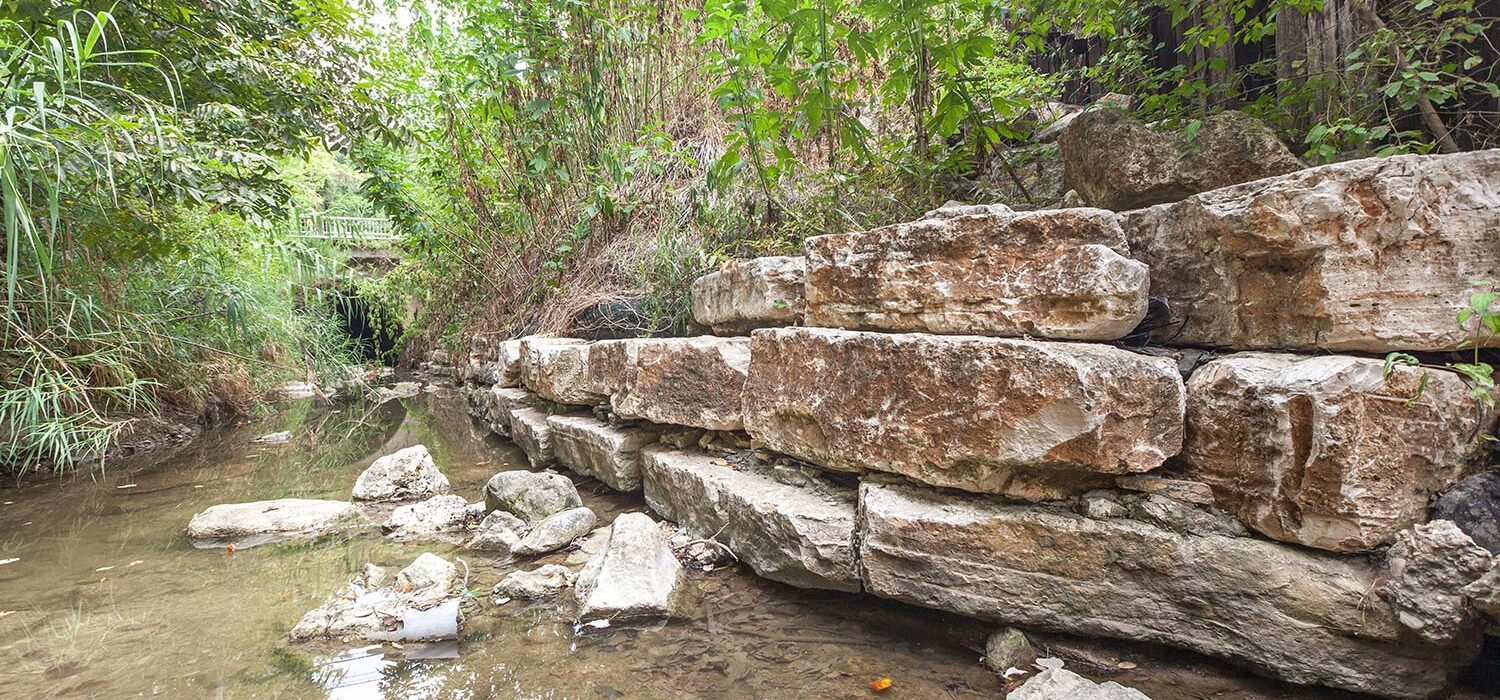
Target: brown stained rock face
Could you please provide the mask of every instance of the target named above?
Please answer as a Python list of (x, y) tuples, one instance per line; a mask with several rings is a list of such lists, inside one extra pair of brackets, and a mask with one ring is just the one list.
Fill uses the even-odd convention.
[(568, 338), (533, 338), (522, 339), (522, 379), (525, 386), (547, 400), (555, 403), (577, 405), (596, 405), (603, 402), (604, 396), (590, 390), (587, 381), (587, 368), (590, 352), (590, 342)]
[(731, 262), (720, 270), (696, 279), (692, 286), (692, 314), (697, 323), (711, 327), (716, 335), (729, 335), (746, 333), (756, 328), (792, 325), (801, 320), (804, 304), (803, 289), (806, 265), (804, 257), (778, 256)]
[(746, 338), (727, 338), (702, 336), (689, 338), (636, 339), (617, 342), (625, 345), (606, 350), (606, 363), (620, 363), (608, 375), (615, 386), (609, 401), (616, 415), (628, 419), (641, 419), (661, 424), (686, 426), (714, 430), (739, 430), (743, 428), (741, 400), (747, 370), (750, 363), (750, 340)]
[(638, 339), (599, 340), (590, 346), (585, 381), (589, 391), (602, 395), (608, 396), (623, 388), (628, 369), (635, 361), (637, 346), (644, 340)]
[(1161, 132), (1116, 109), (1093, 109), (1074, 117), (1060, 135), (1059, 145), (1064, 163), (1064, 187), (1076, 191), (1088, 204), (1118, 211), (1177, 201), (1196, 193), (1296, 171), (1304, 167), (1264, 122), (1239, 112), (1225, 112), (1205, 119), (1191, 140), (1183, 132)]
[[(1470, 472), (1483, 453), (1479, 416), (1463, 382), (1453, 373), (1399, 366), (1384, 380), (1382, 361), (1344, 356), (1307, 357), (1267, 353), (1241, 353), (1213, 361), (1196, 370), (1188, 382), (1187, 436), (1181, 458), (1185, 476), (1211, 485), (1217, 504), (1252, 528), (1272, 538), (1335, 551), (1361, 551), (1389, 542), (1400, 529), (1425, 520), (1429, 499)], [(1421, 397), (1412, 402), (1424, 375), (1428, 376)]]
[(1151, 266), (1151, 295), (1165, 298), (1172, 318), (1157, 330), (1158, 339), (1172, 344), (1260, 349), (1398, 350), (1440, 351), (1457, 349), (1467, 335), (1455, 324), (1455, 313), (1473, 291), (1471, 280), (1500, 278), (1500, 149), (1448, 155), (1404, 156), (1343, 162), (1203, 193), (1180, 202), (1127, 213), (1125, 228), (1133, 255)]
[(1175, 364), (1169, 359), (1148, 357), (1106, 346), (959, 336), (872, 333), (809, 328), (756, 330), (744, 404), (746, 430), (770, 449), (836, 470), (894, 472), (929, 484), (997, 494), (1044, 476), (1078, 479), (1081, 488), (1093, 487), (1080, 473), (1126, 474), (1151, 470), (1181, 449), (1184, 389)]
[(1002, 504), (979, 497), (962, 497), (921, 488), (864, 483), (860, 495), (860, 561), (866, 590), (878, 596), (1017, 626), (1050, 629), (1077, 634), (1155, 642), (1212, 655), (1294, 683), (1324, 685), (1393, 698), (1433, 697), (1458, 676), (1477, 651), (1475, 644), (1443, 648), (1423, 641), (1401, 627), (1391, 606), (1379, 593), (1377, 568), (1367, 559), (1324, 554), (1254, 538), (1179, 534), (1126, 518), (1090, 518), (1053, 508)]
[(1099, 209), (1068, 209), (1021, 213), (993, 210), (963, 215), (964, 208), (953, 208), (950, 216), (933, 215), (920, 220), (857, 233), (814, 237), (807, 241), (807, 325), (856, 329), (913, 331), (1017, 337), (1028, 336), (1077, 340), (1111, 340), (1127, 335), (1144, 317), (1147, 309), (1148, 269), (1129, 256), (1117, 215)]

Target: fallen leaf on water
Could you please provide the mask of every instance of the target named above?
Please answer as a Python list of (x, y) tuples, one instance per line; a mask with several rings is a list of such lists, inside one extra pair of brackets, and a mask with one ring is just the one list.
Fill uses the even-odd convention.
[(10, 564), (19, 561), (20, 559), (18, 556), (13, 558), (9, 558), (0, 560), (0, 565)]
[(236, 549), (233, 544), (226, 545), (226, 550), (227, 554), (231, 555), (235, 554)]
[(103, 572), (111, 570), (116, 567), (112, 565), (111, 566), (107, 566), (96, 568), (93, 572)]
[(883, 692), (891, 687), (893, 683), (892, 679), (888, 678), (881, 678), (874, 681), (870, 682), (869, 687), (874, 691), (879, 692)]

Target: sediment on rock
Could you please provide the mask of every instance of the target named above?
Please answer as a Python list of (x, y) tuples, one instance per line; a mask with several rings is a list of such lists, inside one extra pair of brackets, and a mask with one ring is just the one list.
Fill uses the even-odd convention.
[(933, 217), (858, 233), (819, 236), (807, 240), (807, 326), (1083, 340), (1112, 340), (1126, 335), (1147, 315), (1148, 267), (1130, 257), (1117, 214), (1099, 209), (1065, 209), (1018, 213), (1006, 212)]
[(695, 537), (715, 539), (727, 545), (737, 558), (765, 578), (800, 587), (853, 591), (860, 590), (853, 545), (856, 503), (855, 490), (823, 480), (803, 479), (804, 485), (794, 486), (775, 480), (770, 468), (751, 459), (732, 467), (725, 459), (697, 452), (678, 451), (665, 445), (654, 445), (642, 450), (642, 468), (647, 502), (656, 513), (687, 528)]
[(1317, 553), (1254, 538), (1184, 535), (1123, 518), (1095, 519), (1047, 507), (1002, 504), (980, 497), (960, 497), (923, 488), (864, 483), (860, 495), (860, 563), (866, 590), (879, 596), (999, 622), (1080, 634), (1157, 642), (1210, 654), (1295, 683), (1318, 684), (1395, 698), (1427, 698), (1446, 688), (1478, 650), (1472, 645), (1437, 647), (1408, 632), (1378, 590), (1378, 571), (1366, 559)]
[(768, 448), (835, 470), (892, 472), (929, 484), (980, 492), (1005, 493), (1014, 483), (1086, 473), (1123, 474), (1152, 470), (1180, 449), (1183, 432), (1184, 388), (1174, 362), (1105, 346), (962, 336), (875, 333), (806, 328), (756, 330), (745, 396), (746, 430)]

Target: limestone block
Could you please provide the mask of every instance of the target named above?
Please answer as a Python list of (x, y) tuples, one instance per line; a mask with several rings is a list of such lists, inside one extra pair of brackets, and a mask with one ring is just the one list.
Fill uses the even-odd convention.
[(522, 379), (524, 385), (545, 399), (556, 403), (591, 406), (602, 403), (605, 397), (589, 390), (587, 382), (587, 367), (590, 344), (586, 341), (569, 338), (546, 338), (530, 337), (522, 340)]
[(1147, 315), (1148, 267), (1130, 257), (1117, 214), (1099, 209), (1067, 209), (1017, 213), (1003, 211), (966, 214), (955, 208), (952, 216), (934, 216), (859, 233), (819, 236), (807, 240), (806, 326), (1082, 340), (1113, 340), (1128, 334)]
[(640, 449), (644, 446), (655, 442), (659, 433), (651, 427), (609, 425), (589, 415), (558, 415), (547, 418), (554, 456), (559, 464), (579, 474), (595, 478), (616, 490), (629, 492), (641, 489)]
[(1455, 313), (1473, 291), (1471, 280), (1500, 279), (1500, 149), (1447, 155), (1401, 156), (1338, 163), (1203, 193), (1174, 204), (1157, 206), (1126, 214), (1126, 232), (1133, 255), (1151, 267), (1151, 295), (1162, 298), (1171, 312), (1155, 333), (1161, 341), (1175, 344), (1253, 349), (1291, 349), (1443, 351), (1457, 349), (1467, 335), (1455, 323)]
[(597, 619), (622, 620), (665, 617), (671, 613), (684, 577), (682, 568), (664, 539), (656, 522), (643, 513), (626, 513), (618, 516), (610, 528), (607, 542), (602, 550), (592, 556), (578, 578), (574, 594), (580, 605), (579, 621), (591, 621)]
[(525, 452), (530, 466), (534, 469), (541, 469), (553, 466), (556, 463), (551, 441), (550, 429), (547, 424), (548, 414), (540, 408), (513, 408), (510, 412), (510, 436), (513, 442)]
[(522, 339), (501, 341), (496, 347), (496, 368), (495, 385), (499, 387), (521, 387), (522, 375)]
[(804, 257), (779, 256), (731, 262), (718, 271), (698, 278), (692, 284), (692, 314), (697, 323), (711, 327), (717, 335), (730, 335), (747, 332), (756, 328), (792, 325), (801, 320), (804, 304), (803, 287), (807, 262)]
[(1240, 353), (1215, 360), (1199, 368), (1188, 380), (1188, 431), (1181, 458), (1184, 476), (1212, 486), (1216, 503), (1250, 527), (1275, 539), (1336, 551), (1357, 551), (1387, 543), (1403, 528), (1425, 520), (1429, 500), (1473, 469), (1485, 446), (1479, 438), (1480, 417), (1464, 383), (1451, 372), (1397, 366), (1383, 379), (1383, 361), (1345, 356), (1310, 357), (1267, 353)]
[(860, 590), (853, 546), (856, 498), (855, 490), (820, 480), (797, 486), (779, 482), (770, 475), (770, 467), (752, 462), (741, 467), (729, 466), (725, 460), (702, 453), (679, 451), (664, 445), (652, 445), (641, 451), (646, 502), (660, 515), (681, 525), (698, 538), (712, 537), (725, 544), (760, 576), (799, 587), (853, 591)]
[(1475, 645), (1439, 647), (1414, 636), (1399, 623), (1393, 607), (1379, 594), (1379, 572), (1368, 559), (1326, 554), (1254, 538), (1185, 535), (1124, 518), (1095, 519), (1049, 507), (1005, 504), (917, 487), (867, 484), (861, 486), (860, 559), (866, 590), (880, 596), (1011, 625), (1046, 628), (1076, 634), (1155, 642), (1217, 656), (1294, 683), (1319, 684), (1393, 698), (1427, 698), (1445, 689), (1477, 652)]
[(974, 337), (871, 333), (814, 328), (756, 330), (745, 398), (746, 430), (768, 448), (835, 470), (893, 472), (930, 484), (988, 493), (1006, 493), (1040, 479), (1075, 481), (1085, 490), (1095, 487), (1086, 474), (1127, 474), (1151, 470), (1181, 449), (1184, 388), (1175, 364), (1170, 359), (1149, 357), (1107, 346)]
[(362, 519), (358, 510), (352, 503), (344, 501), (305, 499), (279, 499), (266, 501), (214, 505), (193, 516), (186, 530), (190, 540), (219, 544), (233, 542), (239, 547), (297, 537), (313, 537), (358, 523)]
[(422, 445), (414, 445), (378, 458), (356, 478), (352, 494), (353, 500), (368, 501), (395, 501), (420, 499), (448, 493), (450, 486), (446, 477), (440, 472), (428, 450)]
[(750, 363), (750, 339), (701, 336), (688, 338), (672, 338), (613, 341), (626, 344), (617, 353), (624, 366), (610, 400), (614, 413), (623, 418), (715, 430), (739, 430), (743, 428), (741, 400), (747, 370)]

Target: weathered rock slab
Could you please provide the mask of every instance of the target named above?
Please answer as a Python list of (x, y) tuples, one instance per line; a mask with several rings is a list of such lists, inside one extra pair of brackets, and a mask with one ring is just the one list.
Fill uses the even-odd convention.
[(647, 504), (662, 517), (680, 524), (698, 538), (713, 538), (729, 546), (736, 556), (763, 577), (798, 587), (854, 591), (860, 590), (853, 543), (855, 527), (856, 495), (854, 490), (824, 481), (798, 486), (781, 483), (771, 476), (769, 467), (752, 463), (737, 467), (708, 454), (675, 450), (661, 444), (642, 450), (642, 466)]
[(582, 505), (576, 486), (566, 476), (551, 472), (534, 472), (516, 470), (496, 473), (486, 484), (484, 491), (486, 511), (502, 510), (516, 516), (528, 523), (534, 524), (552, 515)]
[(1147, 314), (1149, 278), (1147, 266), (1130, 258), (1118, 215), (1099, 209), (1065, 209), (1018, 213), (1008, 212), (932, 217), (858, 233), (819, 236), (807, 240), (806, 325), (838, 328), (1085, 340), (1113, 340), (1128, 334)]
[(1474, 646), (1437, 647), (1405, 631), (1390, 603), (1379, 595), (1378, 571), (1367, 559), (1318, 553), (1253, 538), (1184, 535), (1123, 518), (1094, 519), (1046, 507), (1005, 504), (914, 487), (866, 484), (861, 487), (860, 559), (866, 590), (880, 596), (1013, 625), (1166, 644), (1216, 656), (1295, 683), (1324, 685), (1389, 697), (1423, 698), (1436, 694), (1458, 675), (1477, 650)]
[(522, 382), (522, 343), (520, 339), (502, 341), (497, 344), (496, 352), (494, 384), (498, 387), (507, 388), (520, 387)]
[(1264, 122), (1239, 112), (1224, 112), (1204, 119), (1192, 139), (1181, 133), (1159, 132), (1117, 109), (1092, 109), (1073, 119), (1060, 134), (1059, 143), (1064, 166), (1064, 186), (1077, 192), (1086, 203), (1118, 211), (1177, 201), (1192, 194), (1300, 170), (1303, 166)]
[(640, 339), (605, 342), (619, 344), (603, 351), (614, 355), (603, 362), (618, 364), (610, 403), (616, 414), (622, 418), (716, 430), (740, 430), (743, 426), (741, 399), (747, 370), (750, 363), (750, 339), (701, 336), (688, 338)]
[(592, 406), (603, 402), (606, 397), (591, 391), (586, 377), (591, 343), (579, 339), (530, 337), (521, 340), (522, 364), (522, 380), (525, 386), (547, 400), (561, 404)]
[(431, 455), (423, 445), (413, 445), (377, 459), (357, 477), (352, 496), (354, 500), (371, 501), (394, 501), (422, 499), (447, 493), (449, 489), (449, 481), (438, 469)]
[(805, 304), (803, 288), (807, 262), (804, 257), (778, 256), (731, 262), (718, 271), (695, 279), (692, 286), (692, 314), (697, 323), (711, 327), (716, 334), (729, 335), (747, 332), (756, 328), (793, 325), (801, 319)]
[(611, 527), (608, 541), (602, 550), (593, 556), (578, 577), (574, 593), (580, 605), (579, 621), (588, 621), (598, 619), (625, 620), (666, 617), (670, 614), (684, 577), (682, 568), (665, 540), (657, 523), (644, 513), (627, 513), (618, 516)]
[(641, 489), (640, 451), (643, 446), (654, 443), (659, 433), (651, 427), (609, 425), (591, 416), (556, 415), (548, 418), (552, 447), (557, 463), (579, 474), (592, 477), (619, 491), (631, 492)]
[(540, 402), (540, 397), (525, 388), (504, 387), (497, 385), (479, 396), (481, 409), (478, 416), (487, 423), (493, 432), (506, 437), (511, 437), (511, 412), (518, 409), (533, 407)]
[(834, 470), (892, 472), (934, 485), (1001, 494), (1021, 483), (1049, 476), (1077, 481), (1087, 491), (1087, 473), (1136, 473), (1153, 469), (1181, 449), (1184, 388), (1174, 362), (1104, 346), (961, 336), (874, 333), (805, 328), (756, 330), (753, 357), (745, 392), (746, 430), (769, 448)]
[(1265, 353), (1241, 353), (1217, 359), (1197, 369), (1188, 381), (1187, 435), (1180, 461), (1185, 476), (1211, 485), (1218, 505), (1237, 516), (1248, 526), (1272, 538), (1335, 551), (1359, 551), (1390, 542), (1399, 530), (1425, 520), (1429, 500), (1475, 468), (1484, 451), (1478, 413), (1463, 381), (1454, 373), (1396, 365), (1387, 378), (1382, 361), (1345, 356), (1310, 357)]
[(1500, 149), (1457, 154), (1391, 157), (1342, 162), (1199, 194), (1182, 201), (1128, 213), (1125, 227), (1132, 255), (1151, 266), (1151, 295), (1162, 298), (1171, 312), (1154, 333), (1160, 341), (1173, 344), (1258, 349), (1291, 349), (1444, 351), (1458, 349), (1468, 335), (1455, 322), (1455, 314), (1474, 290), (1470, 281), (1500, 278)]
[(186, 530), (190, 540), (214, 544), (232, 543), (241, 548), (269, 542), (301, 537), (315, 537), (361, 522), (360, 511), (351, 503), (343, 501), (306, 499), (279, 499), (266, 501), (215, 505), (193, 516)]

